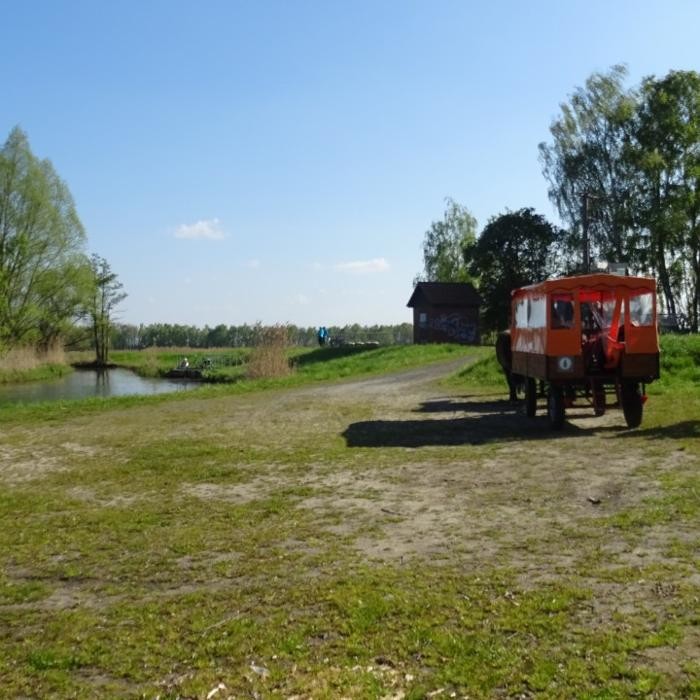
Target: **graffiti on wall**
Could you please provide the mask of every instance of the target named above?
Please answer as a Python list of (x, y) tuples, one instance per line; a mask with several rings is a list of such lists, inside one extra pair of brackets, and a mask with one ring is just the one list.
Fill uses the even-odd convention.
[(477, 327), (475, 323), (469, 321), (457, 313), (449, 313), (433, 317), (429, 321), (430, 328), (445, 334), (446, 336), (459, 342), (470, 343), (476, 342), (477, 336)]

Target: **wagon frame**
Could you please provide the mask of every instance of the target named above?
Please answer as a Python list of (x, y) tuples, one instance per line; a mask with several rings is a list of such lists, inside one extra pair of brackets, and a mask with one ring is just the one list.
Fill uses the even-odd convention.
[(645, 400), (645, 385), (659, 378), (659, 352), (656, 309), (656, 283), (653, 278), (624, 276), (600, 273), (554, 279), (517, 289), (512, 292), (511, 327), (512, 373), (524, 378), (526, 415), (535, 416), (537, 409), (536, 382), (543, 382), (547, 388), (547, 409), (551, 428), (560, 429), (564, 422), (566, 408), (582, 401), (592, 406), (596, 415), (602, 415), (608, 407), (621, 406), (628, 427), (637, 427), (641, 422)]

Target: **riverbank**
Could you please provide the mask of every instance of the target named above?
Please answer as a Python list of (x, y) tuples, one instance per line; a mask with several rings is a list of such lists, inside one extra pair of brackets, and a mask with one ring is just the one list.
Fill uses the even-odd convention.
[(25, 383), (33, 382), (48, 381), (61, 378), (71, 373), (74, 369), (69, 365), (60, 363), (49, 363), (31, 368), (23, 369), (8, 369), (0, 368), (0, 384)]
[[(243, 369), (250, 353), (250, 348), (193, 350), (192, 348), (148, 348), (143, 350), (115, 350), (110, 355), (110, 367), (130, 370), (144, 378), (171, 378), (174, 371), (187, 359), (188, 367), (191, 371), (187, 378), (209, 383), (238, 381), (243, 376)], [(69, 353), (69, 360), (74, 367), (97, 369), (88, 352), (74, 353)]]
[(237, 381), (243, 377), (244, 367), (250, 354), (250, 348), (222, 349), (210, 349), (194, 350), (190, 348), (151, 348), (143, 350), (114, 351), (111, 358), (122, 367), (130, 369), (143, 377), (167, 377), (187, 359), (189, 370), (198, 372), (198, 381), (210, 383)]
[(98, 363), (95, 361), (80, 361), (71, 363), (71, 365), (74, 369), (87, 370), (96, 370), (114, 369), (119, 368), (119, 365), (112, 363), (105, 363), (107, 364)]
[[(292, 351), (293, 370), (288, 376), (269, 379), (248, 379), (239, 367), (239, 380), (200, 382), (196, 392), (200, 399), (213, 399), (236, 395), (248, 395), (302, 386), (319, 382), (378, 376), (384, 373), (411, 369), (422, 365), (466, 357), (472, 359), (484, 357), (492, 352), (491, 348), (468, 347), (456, 345), (413, 345), (376, 348), (321, 348)], [(0, 406), (0, 422), (4, 425), (11, 423), (48, 422), (112, 410), (125, 410), (140, 406), (145, 409), (166, 402), (170, 405), (186, 399), (186, 391), (155, 395), (122, 395), (109, 398), (96, 397), (77, 400), (49, 400), (22, 405), (6, 403)], [(79, 371), (75, 375), (85, 374)]]
[(67, 361), (63, 349), (59, 347), (53, 347), (46, 350), (39, 350), (33, 347), (18, 347), (4, 350), (0, 354), (0, 385), (4, 384), (47, 381), (65, 376), (73, 370)]
[(44, 414), (50, 413), (57, 404), (61, 413), (65, 410), (65, 406), (95, 400), (110, 402), (121, 397), (150, 397), (169, 393), (189, 391), (199, 387), (199, 382), (176, 379), (144, 378), (129, 370), (118, 368), (96, 369), (79, 369), (62, 377), (43, 382), (30, 382), (0, 385), (0, 416), (7, 410), (16, 415), (31, 408)]

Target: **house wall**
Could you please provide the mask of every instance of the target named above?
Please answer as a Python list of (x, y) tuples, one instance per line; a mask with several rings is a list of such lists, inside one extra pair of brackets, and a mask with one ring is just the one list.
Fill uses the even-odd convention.
[(413, 307), (414, 343), (444, 343), (480, 344), (479, 326), (479, 307), (456, 307), (445, 306), (435, 307), (427, 305)]

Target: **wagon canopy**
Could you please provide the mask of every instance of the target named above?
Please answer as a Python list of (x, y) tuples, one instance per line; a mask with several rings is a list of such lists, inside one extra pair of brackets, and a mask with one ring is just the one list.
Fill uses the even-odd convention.
[(622, 276), (605, 273), (600, 273), (554, 279), (512, 290), (512, 347), (515, 352), (551, 356), (579, 356), (585, 353), (586, 346), (599, 338), (605, 346), (606, 366), (610, 367), (617, 362), (617, 356), (624, 348), (625, 354), (658, 354), (658, 339), (656, 325), (656, 282), (653, 278)]
[(559, 292), (570, 292), (576, 290), (589, 289), (595, 291), (603, 291), (614, 289), (625, 288), (631, 290), (642, 290), (655, 292), (656, 288), (655, 278), (612, 275), (608, 273), (593, 274), (559, 278), (538, 283), (513, 290), (512, 295), (516, 296), (533, 293), (547, 294)]

